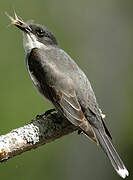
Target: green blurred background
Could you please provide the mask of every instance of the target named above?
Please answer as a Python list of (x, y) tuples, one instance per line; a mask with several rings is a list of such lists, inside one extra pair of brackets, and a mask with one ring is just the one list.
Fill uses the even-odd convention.
[[(13, 16), (13, 8), (25, 20), (29, 20), (33, 19), (37, 23), (43, 24), (53, 31), (61, 47), (73, 57), (86, 74), (91, 82), (101, 108), (106, 115), (106, 123), (112, 133), (114, 144), (130, 172), (130, 176), (127, 179), (133, 180), (132, 170), (133, 168), (133, 103), (133, 15), (133, 1), (129, 0), (103, 0), (99, 1), (93, 0), (30, 0), (0, 0), (0, 44), (1, 48), (0, 67), (0, 117), (1, 121), (0, 130), (0, 134), (4, 134), (15, 128), (22, 126), (30, 121), (35, 115), (43, 112), (51, 107), (48, 103), (43, 100), (36, 91), (33, 86), (25, 67), (25, 54), (23, 48), (21, 32), (13, 26), (7, 27), (10, 22), (8, 18), (3, 14), (6, 11)], [(5, 163), (0, 164), (0, 179), (5, 180), (34, 180), (38, 179), (53, 180), (79, 180), (84, 179), (93, 180), (119, 180), (120, 178), (113, 169), (102, 150), (83, 136), (78, 136), (76, 132), (32, 151), (25, 153), (10, 160)]]

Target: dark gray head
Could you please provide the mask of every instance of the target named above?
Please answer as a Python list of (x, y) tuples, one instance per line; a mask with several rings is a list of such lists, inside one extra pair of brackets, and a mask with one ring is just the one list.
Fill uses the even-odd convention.
[(34, 48), (41, 48), (46, 49), (50, 47), (51, 46), (57, 46), (57, 42), (55, 37), (52, 32), (42, 25), (38, 24), (24, 24), (21, 26), (19, 25), (21, 24), (17, 25), (16, 26), (23, 31), (23, 45), (26, 52), (27, 53), (28, 53)]
[(32, 33), (36, 36), (37, 40), (45, 45), (57, 45), (57, 42), (55, 37), (53, 33), (46, 27), (42, 25), (38, 24), (28, 24), (31, 29), (31, 33)]
[(25, 51), (28, 53), (34, 48), (42, 48), (46, 49), (50, 47), (51, 46), (57, 46), (57, 42), (55, 37), (51, 31), (46, 27), (42, 25), (38, 24), (30, 23), (26, 23), (22, 20), (17, 17), (16, 12), (15, 15), (15, 20), (14, 18), (10, 16), (6, 13), (6, 15), (10, 18), (11, 22), (11, 24), (13, 24), (23, 31), (23, 43)]

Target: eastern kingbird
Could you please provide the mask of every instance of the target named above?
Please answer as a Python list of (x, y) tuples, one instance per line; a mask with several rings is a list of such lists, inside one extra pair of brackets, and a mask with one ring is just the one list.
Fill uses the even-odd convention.
[(90, 83), (88, 79), (82, 70), (78, 66), (72, 58), (64, 51), (59, 47), (56, 39), (54, 35), (49, 29), (42, 25), (38, 24), (30, 23), (26, 23), (15, 15), (15, 18), (13, 18), (7, 14), (13, 24), (23, 31), (23, 43), (26, 55), (26, 65), (32, 81), (34, 85), (43, 97), (49, 100), (62, 115), (67, 118), (70, 122), (76, 126), (86, 135), (98, 145), (100, 145), (106, 154), (117, 173), (123, 178), (129, 175), (127, 170), (111, 142), (111, 136), (106, 126), (104, 121), (104, 117), (97, 103), (95, 95), (93, 91)]

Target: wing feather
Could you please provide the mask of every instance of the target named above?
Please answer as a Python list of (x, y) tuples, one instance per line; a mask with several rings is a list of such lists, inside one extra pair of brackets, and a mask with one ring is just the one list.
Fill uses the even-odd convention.
[(77, 126), (82, 129), (83, 132), (88, 136), (97, 144), (98, 144), (98, 142), (95, 134), (89, 122), (85, 117), (81, 109), (81, 107), (77, 99), (76, 94), (74, 90), (72, 91), (71, 89), (71, 94), (67, 94), (65, 90), (65, 92), (58, 89), (54, 86), (53, 85), (51, 90), (53, 99), (54, 99), (53, 103), (56, 108), (61, 112), (62, 112), (65, 117), (73, 124), (76, 126)]

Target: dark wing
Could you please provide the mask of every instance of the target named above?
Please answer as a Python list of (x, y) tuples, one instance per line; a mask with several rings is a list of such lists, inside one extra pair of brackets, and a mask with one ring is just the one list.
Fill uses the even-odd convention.
[[(64, 83), (63, 80), (60, 87), (55, 85), (53, 85), (49, 87), (49, 91), (51, 95), (50, 95), (52, 102), (57, 109), (73, 124), (76, 126), (77, 126), (82, 129), (83, 132), (87, 135), (97, 144), (98, 144), (98, 142), (96, 138), (95, 134), (91, 126), (88, 121), (85, 117), (81, 109), (81, 107), (77, 99), (75, 91), (72, 84), (72, 80), (69, 78), (68, 78), (64, 80)], [(67, 85), (67, 89), (62, 87), (66, 87)]]

